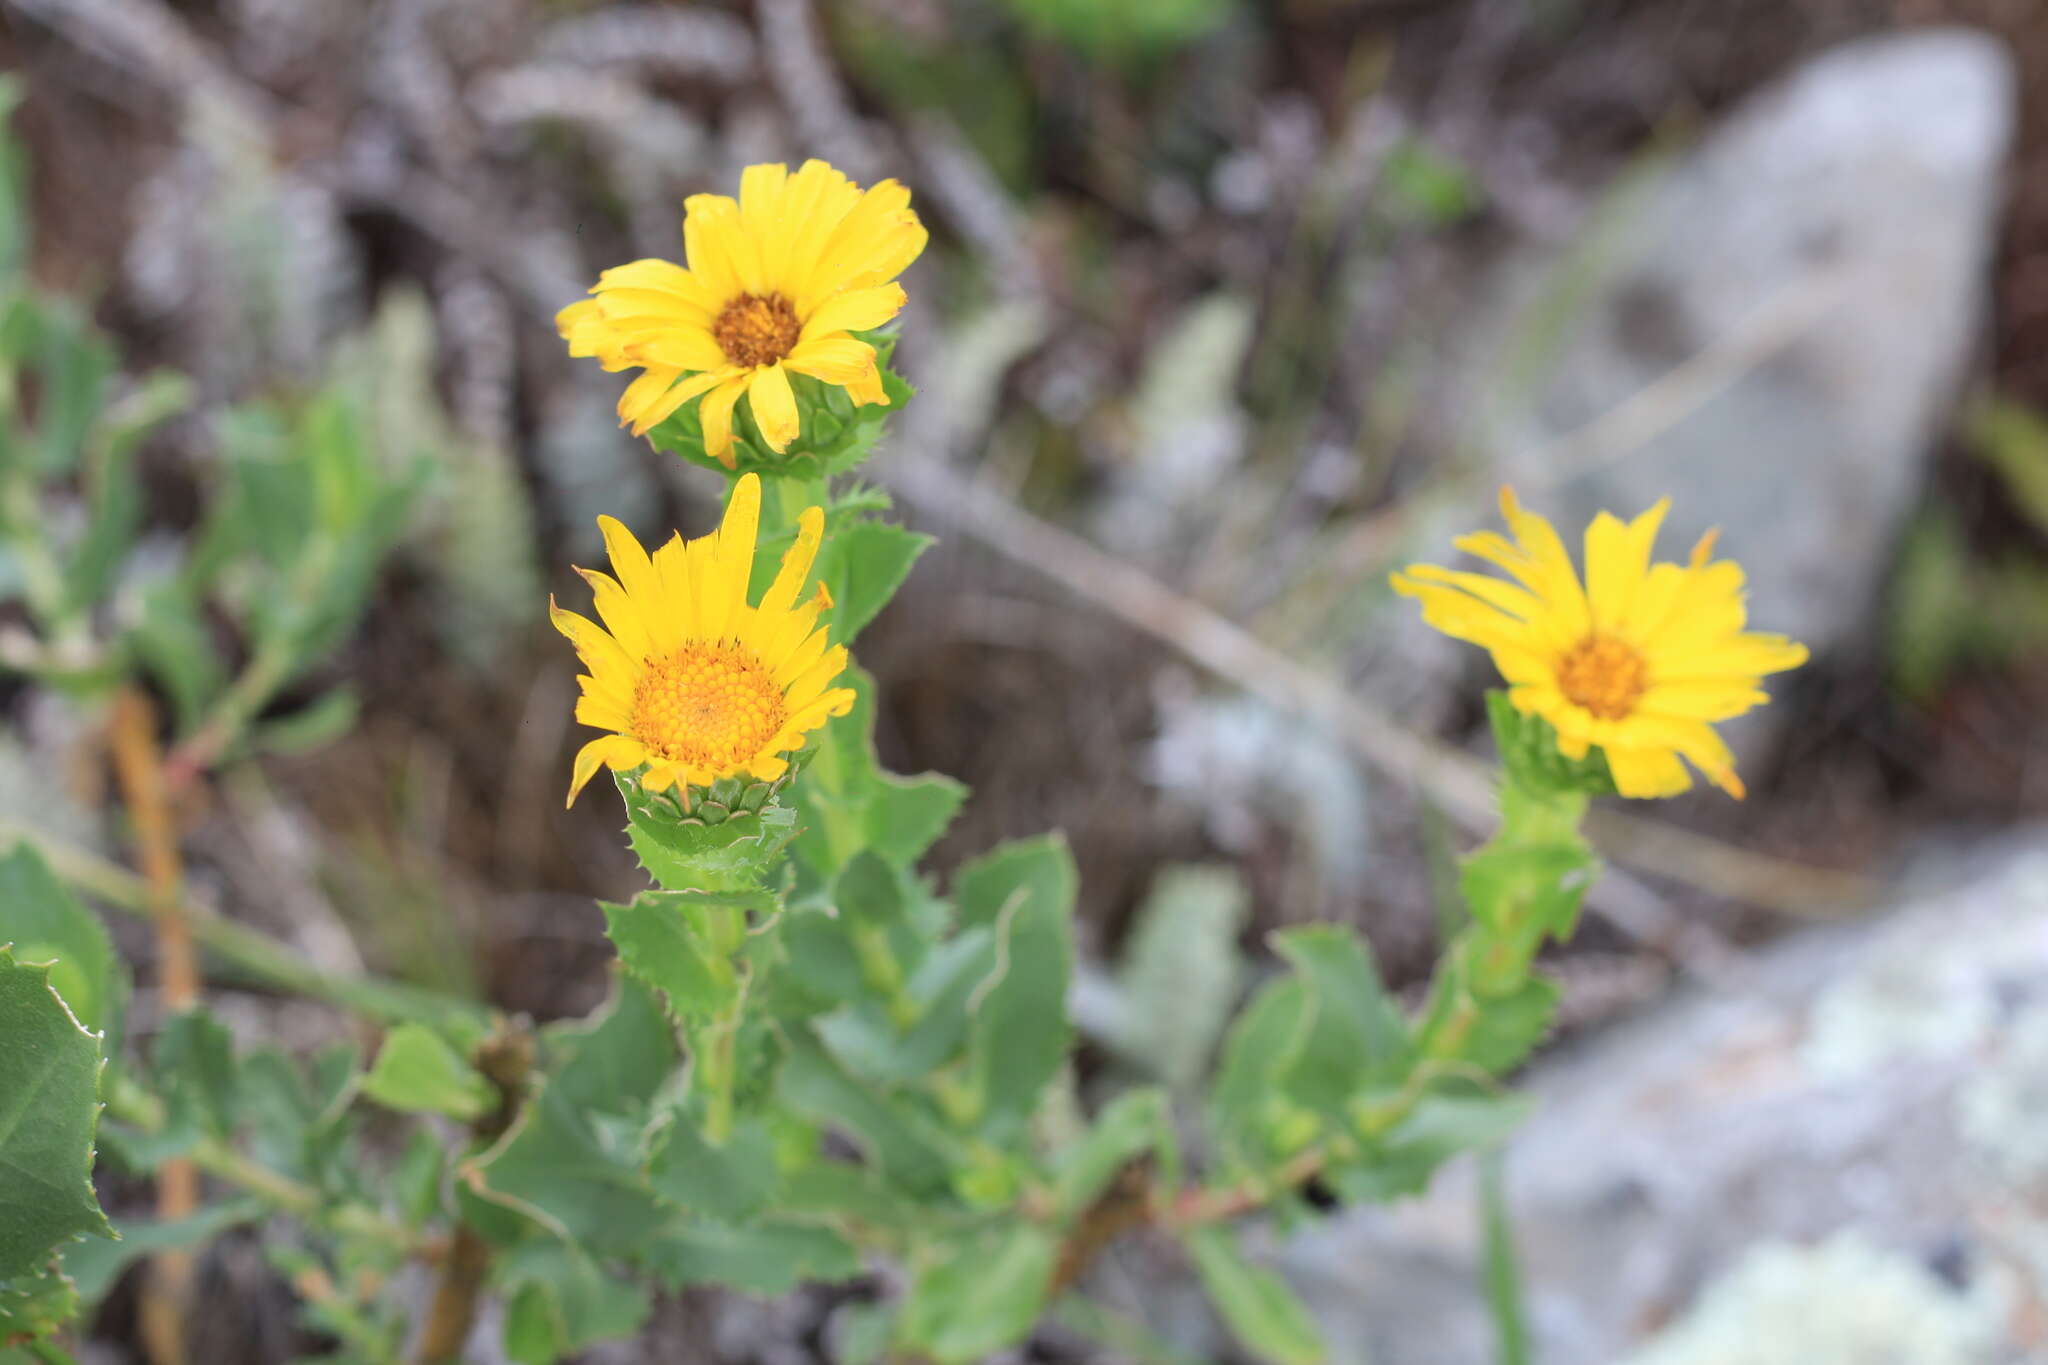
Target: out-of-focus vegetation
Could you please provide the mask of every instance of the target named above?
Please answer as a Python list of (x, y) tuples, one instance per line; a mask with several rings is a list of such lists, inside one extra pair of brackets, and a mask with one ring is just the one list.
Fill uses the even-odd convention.
[[(572, 673), (543, 639), (535, 604), (594, 559), (597, 511), (645, 528), (706, 524), (711, 484), (613, 430), (618, 379), (564, 363), (548, 319), (606, 263), (676, 252), (680, 202), (754, 160), (830, 155), (861, 177), (901, 176), (935, 232), (897, 364), (922, 390), (891, 438), (890, 459), (948, 467), (983, 493), (1106, 547), (1155, 582), (1427, 731), (1479, 733), (1470, 681), (1388, 614), (1378, 577), (1485, 475), (1453, 433), (1475, 399), (1447, 347), (1469, 286), (1509, 239), (1568, 241), (1630, 193), (1630, 177), (1792, 61), (1847, 36), (1932, 18), (2001, 26), (2037, 77), (2048, 40), (1992, 3), (1564, 4), (1007, 0), (669, 5), (384, 0), (370, 5), (5, 0), (0, 51), (25, 96), (0, 162), (4, 361), (13, 373), (0, 519), (55, 558), (0, 563), (0, 665), (37, 682), (1, 691), (0, 819), (42, 825), (106, 860), (128, 858), (90, 708), (126, 679), (161, 705), (173, 769), (196, 775), (181, 832), (203, 897), (348, 975), (366, 965), (548, 1019), (579, 1016), (605, 998), (610, 950), (589, 900), (638, 886), (609, 811), (558, 812)], [(1276, 925), (1328, 917), (1366, 930), (1394, 986), (1411, 988), (1461, 923), (1424, 851), (1464, 836), (1311, 718), (1200, 664), (979, 544), (954, 503), (902, 476), (906, 512), (947, 539), (863, 639), (877, 748), (891, 767), (957, 773), (980, 791), (934, 852), (942, 870), (1002, 837), (1065, 826), (1081, 871), (1083, 1091), (1152, 1073), (1178, 1094), (1212, 1048), (1234, 992), (1274, 965), (1255, 945)], [(1708, 829), (1849, 866), (1927, 824), (2034, 813), (2048, 667), (2037, 290), (2046, 215), (2022, 176), (1999, 269), (1988, 401), (1946, 443), (1859, 642), (1793, 694), (1795, 739), (1744, 810), (1698, 812)], [(521, 1342), (583, 1342), (637, 1315), (587, 1269), (530, 1251), (506, 1283)], [(1640, 1001), (1672, 972), (1672, 953), (1597, 918), (1562, 964), (1568, 1018), (1587, 1020)], [(233, 991), (236, 1025), (306, 1058), (342, 1025), (266, 989)], [(468, 1123), (477, 1098), (431, 1046), (396, 1055), (376, 1086)], [(280, 1111), (325, 1114), (344, 1067), (329, 1061), (287, 1084), (281, 1057), (256, 1066)], [(1579, 299), (1565, 270), (1509, 348), (1535, 368)], [(1738, 935), (1770, 932), (1770, 916), (1727, 917), (1676, 877), (1656, 882), (1665, 907)], [(211, 1261), (237, 1304), (278, 1304), (276, 1270)], [(107, 1266), (102, 1334), (132, 1340), (136, 1281)], [(803, 1310), (873, 1342), (865, 1288)], [(338, 1300), (321, 1331), (368, 1349), (395, 1323), (354, 1321)], [(411, 1152), (392, 1177), (411, 1218), (430, 1158)], [(164, 1022), (145, 966), (134, 1021), (145, 1040)], [(307, 1180), (346, 1164), (314, 1123)], [(108, 1198), (119, 1217), (147, 1201), (116, 1173)], [(687, 1336), (693, 1310), (662, 1307), (656, 1327)], [(273, 1358), (234, 1342), (205, 1344), (223, 1361)], [(168, 1055), (218, 1056), (217, 1039), (184, 1039)]]

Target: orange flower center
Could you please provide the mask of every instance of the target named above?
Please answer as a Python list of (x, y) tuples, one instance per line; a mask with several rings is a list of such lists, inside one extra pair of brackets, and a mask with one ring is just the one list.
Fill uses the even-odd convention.
[(783, 691), (752, 651), (736, 643), (689, 642), (668, 658), (649, 661), (634, 690), (631, 734), (650, 751), (666, 761), (729, 770), (739, 768), (758, 755), (789, 719)]
[(792, 304), (780, 292), (764, 296), (741, 294), (726, 304), (712, 325), (713, 337), (731, 362), (739, 366), (770, 366), (784, 358), (796, 347), (802, 325)]
[(1641, 655), (1631, 646), (1608, 635), (1591, 634), (1562, 658), (1557, 667), (1557, 684), (1566, 698), (1602, 720), (1619, 720), (1629, 715), (1647, 687), (1647, 667)]

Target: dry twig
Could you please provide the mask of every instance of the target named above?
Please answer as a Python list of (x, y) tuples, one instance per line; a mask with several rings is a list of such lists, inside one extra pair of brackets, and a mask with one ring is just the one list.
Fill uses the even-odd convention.
[[(196, 950), (183, 908), (183, 872), (155, 728), (154, 708), (144, 694), (131, 685), (116, 695), (110, 717), (110, 742), (117, 775), (149, 891), (149, 908), (155, 929), (160, 991), (167, 1016), (190, 1010), (199, 1003), (200, 979)], [(140, 1318), (145, 1347), (155, 1365), (181, 1365), (186, 1358), (184, 1332), (194, 1264), (190, 1251), (166, 1251), (154, 1257), (141, 1295)], [(166, 1222), (190, 1216), (199, 1207), (199, 1173), (191, 1160), (181, 1157), (163, 1162), (157, 1173), (157, 1213)]]

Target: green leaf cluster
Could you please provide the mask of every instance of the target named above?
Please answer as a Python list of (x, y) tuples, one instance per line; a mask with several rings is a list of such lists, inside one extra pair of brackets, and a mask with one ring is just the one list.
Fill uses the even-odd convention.
[[(1463, 907), (1419, 1011), (1395, 1001), (1367, 939), (1349, 925), (1302, 925), (1271, 936), (1272, 964), (1240, 1003), (1245, 888), (1212, 868), (1163, 875), (1117, 978), (1109, 1051), (1159, 1084), (1112, 1090), (1075, 1057), (1077, 865), (1061, 834), (1011, 840), (936, 876), (925, 864), (967, 795), (948, 777), (894, 775), (878, 760), (876, 684), (849, 666), (850, 707), (812, 735), (781, 778), (648, 793), (635, 772), (614, 775), (645, 888), (597, 908), (618, 960), (607, 1001), (589, 1017), (535, 1026), (442, 1007), (387, 1007), (384, 1033), (299, 1056), (245, 1044), (204, 1007), (172, 1013), (141, 1046), (121, 1047), (128, 981), (103, 927), (26, 847), (0, 855), (0, 1163), (1, 1346), (42, 1341), (102, 1297), (136, 1256), (192, 1246), (244, 1221), (290, 1220), (265, 1246), (343, 1360), (397, 1359), (417, 1332), (385, 1285), (408, 1262), (439, 1260), (444, 1285), (474, 1283), (496, 1300), (501, 1353), (522, 1365), (561, 1360), (642, 1327), (657, 1293), (706, 1284), (760, 1296), (889, 1267), (896, 1291), (861, 1313), (857, 1354), (965, 1363), (1019, 1346), (1122, 1230), (1147, 1223), (1178, 1239), (1220, 1316), (1252, 1357), (1292, 1365), (1328, 1358), (1315, 1318), (1280, 1276), (1245, 1251), (1235, 1222), (1267, 1213), (1288, 1227), (1330, 1201), (1387, 1201), (1418, 1193), (1446, 1160), (1503, 1143), (1526, 1109), (1499, 1081), (1543, 1039), (1557, 1003), (1538, 954), (1572, 933), (1597, 863), (1578, 831), (1589, 798), (1614, 790), (1601, 754), (1566, 760), (1546, 723), (1489, 699), (1502, 768), (1500, 834), (1460, 865)], [(419, 460), (390, 460), (360, 385), (210, 415), (202, 432), (217, 452), (196, 537), (152, 573), (133, 552), (143, 514), (132, 454), (144, 433), (185, 402), (174, 380), (121, 386), (112, 354), (74, 306), (34, 295), (21, 280), (20, 169), (0, 139), (0, 599), (22, 603), (36, 636), (0, 663), (87, 693), (146, 670), (173, 700), (186, 754), (205, 761), (319, 743), (350, 723), (353, 701), (334, 692), (279, 720), (266, 711), (352, 629), (427, 474)], [(885, 519), (887, 498), (845, 480), (912, 392), (886, 365), (894, 339), (876, 334), (889, 404), (855, 407), (841, 389), (798, 378), (803, 437), (776, 455), (741, 407), (735, 471), (704, 455), (696, 403), (655, 429), (654, 443), (700, 466), (769, 476), (754, 581), (765, 584), (809, 505), (824, 508), (826, 535), (813, 567), (836, 642), (854, 641), (884, 610), (930, 541)], [(1122, 7), (1011, 0), (1024, 22), (1103, 55), (1164, 51), (1228, 20), (1228, 0), (1158, 0)], [(135, 1174), (186, 1160), (231, 1195), (170, 1222), (109, 1224), (91, 1185), (96, 1143)], [(1442, 167), (1408, 167), (1426, 211), (1455, 208)], [(1494, 1257), (1497, 1302), (1512, 1267)]]

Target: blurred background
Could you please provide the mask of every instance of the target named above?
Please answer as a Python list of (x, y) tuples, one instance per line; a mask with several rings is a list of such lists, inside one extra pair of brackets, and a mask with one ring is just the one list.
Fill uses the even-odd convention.
[[(911, 273), (897, 365), (921, 390), (865, 473), (940, 542), (863, 640), (889, 766), (954, 774), (975, 791), (939, 852), (939, 872), (999, 838), (1064, 827), (1082, 865), (1087, 1065), (1193, 1078), (1276, 925), (1331, 918), (1364, 927), (1398, 985), (1420, 986), (1444, 931), (1446, 869), (1484, 826), (1482, 656), (1424, 630), (1385, 573), (1488, 520), (1503, 480), (1565, 530), (1672, 495), (1666, 558), (1713, 525), (1750, 575), (1753, 623), (1809, 641), (1816, 657), (1733, 735), (1752, 791), (1614, 811), (1599, 838), (1616, 869), (1558, 968), (1567, 1028), (1537, 1081), (1544, 1112), (1509, 1153), (1537, 1338), (1556, 1362), (2048, 1360), (2048, 1232), (2016, 1197), (2048, 1164), (2048, 870), (2036, 835), (2048, 795), (2048, 263), (2048, 15), (2029, 0), (783, 0), (688, 5), (559, 0), (0, 0), (26, 276), (105, 332), (120, 393), (182, 374), (189, 399), (140, 446), (141, 569), (182, 562), (252, 409), (288, 425), (327, 402), (356, 413), (369, 474), (409, 489), (359, 620), (264, 711), (343, 697), (186, 800), (190, 876), (206, 900), (315, 954), (553, 1019), (601, 1000), (611, 953), (592, 902), (640, 882), (602, 793), (563, 813), (576, 667), (541, 610), (550, 589), (578, 602), (603, 511), (647, 536), (712, 524), (718, 485), (616, 429), (617, 377), (567, 358), (551, 318), (612, 263), (679, 254), (682, 197), (731, 190), (746, 163), (823, 156), (861, 181), (903, 179), (934, 237)], [(1361, 1362), (1490, 1360), (1468, 1184), (1454, 1177), (1419, 1204), (1351, 1215), (1272, 1248)], [(10, 675), (0, 685), (0, 816), (118, 858), (92, 715)], [(770, 1306), (701, 1298), (670, 1305), (645, 1342), (591, 1360), (811, 1361), (829, 1353), (829, 1294)], [(1098, 1271), (1195, 1359), (1226, 1352), (1174, 1266), (1140, 1244)], [(158, 650), (168, 706), (182, 676), (234, 674), (251, 645), (201, 608)], [(220, 1006), (265, 1035), (312, 1042), (337, 1026), (323, 1009), (230, 990)], [(250, 1314), (289, 1315), (255, 1255), (212, 1268)], [(102, 1325), (107, 1360), (126, 1359), (118, 1300)], [(1075, 1359), (1055, 1330), (1033, 1350)]]

